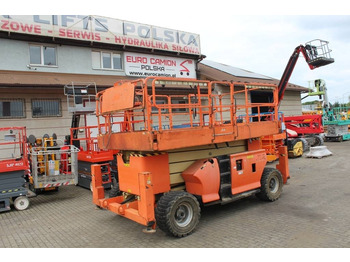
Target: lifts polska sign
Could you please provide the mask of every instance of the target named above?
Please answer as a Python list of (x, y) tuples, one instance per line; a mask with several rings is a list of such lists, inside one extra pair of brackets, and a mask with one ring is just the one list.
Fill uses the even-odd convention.
[(29, 34), (34, 35), (49, 36), (55, 38), (63, 38), (86, 41), (106, 43), (127, 46), (131, 46), (190, 54), (201, 55), (199, 35), (181, 31), (168, 29), (126, 21), (97, 16), (65, 15), (4, 15), (0, 17), (0, 31)]
[(130, 76), (145, 77), (151, 76), (160, 77), (168, 77), (191, 78), (196, 78), (195, 65), (194, 60), (168, 57), (163, 56), (149, 55), (136, 53), (124, 52), (124, 59), (125, 73)]

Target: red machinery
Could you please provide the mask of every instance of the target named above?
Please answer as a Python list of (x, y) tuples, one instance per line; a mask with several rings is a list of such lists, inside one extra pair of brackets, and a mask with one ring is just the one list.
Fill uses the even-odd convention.
[[(301, 137), (305, 138), (310, 146), (318, 146), (323, 144), (323, 140), (320, 134), (324, 133), (324, 129), (322, 123), (322, 115), (316, 115), (308, 115), (294, 116), (284, 117), (285, 124), (288, 132), (288, 137), (292, 138)], [(294, 131), (294, 133), (288, 131)]]
[(289, 80), (291, 76), (297, 61), (300, 53), (302, 53), (310, 69), (312, 70), (316, 68), (330, 64), (334, 62), (334, 60), (330, 55), (331, 51), (328, 46), (328, 42), (320, 39), (316, 39), (308, 42), (304, 45), (300, 45), (296, 47), (289, 60), (280, 81), (278, 86), (279, 92), (278, 96), (279, 100), (279, 104), (280, 104), (284, 96), (285, 91)]
[[(96, 105), (95, 98), (97, 91), (96, 83), (76, 83), (72, 82), (64, 86), (64, 93), (67, 98), (68, 111), (72, 113), (72, 121), (70, 131), (70, 135), (66, 138), (71, 145), (74, 145), (79, 148), (77, 165), (78, 171), (78, 185), (92, 190), (91, 183), (91, 164), (103, 164), (105, 170), (103, 180), (104, 186), (108, 188), (112, 186), (112, 182), (115, 184), (114, 178), (117, 178), (116, 164), (115, 162), (117, 150), (108, 150), (102, 149), (97, 146), (97, 139), (98, 129), (96, 116), (94, 115)], [(84, 125), (80, 126), (81, 115), (84, 117)]]
[[(117, 178), (116, 162), (115, 157), (118, 151), (114, 150), (104, 150), (99, 148), (97, 144), (97, 138), (92, 136), (91, 135), (93, 129), (97, 130), (99, 126), (87, 126), (83, 127), (75, 127), (70, 129), (71, 134), (70, 136), (71, 140), (71, 144), (80, 144), (80, 150), (78, 153), (78, 172), (79, 176), (78, 185), (92, 190), (91, 181), (91, 164), (104, 164), (104, 173), (103, 182), (104, 186), (109, 188), (114, 183), (113, 178)], [(81, 137), (77, 135), (75, 137), (74, 133), (78, 134), (80, 130), (84, 135)]]
[(300, 136), (311, 135), (316, 134), (320, 134), (324, 132), (324, 129), (322, 123), (322, 115), (303, 115), (301, 116), (294, 116), (284, 117), (285, 125), (286, 123), (286, 128), (294, 131)]
[(18, 210), (23, 210), (29, 207), (29, 200), (27, 196), (28, 191), (25, 187), (25, 175), (29, 169), (28, 154), (28, 150), (26, 144), (27, 137), (26, 136), (26, 127), (6, 127), (4, 128), (0, 128), (0, 212), (10, 210), (10, 199), (13, 199), (14, 207)]
[[(287, 152), (286, 147), (279, 147), (280, 159), (276, 168), (267, 168), (266, 151), (260, 148), (260, 137), (281, 133), (281, 123), (278, 119), (278, 87), (271, 84), (251, 83), (247, 84), (216, 81), (211, 82), (198, 80), (169, 78), (148, 78), (127, 82), (118, 82), (112, 87), (97, 94), (97, 115), (103, 119), (99, 125), (98, 146), (103, 149), (120, 149), (117, 159), (120, 192), (116, 197), (105, 198), (102, 182), (101, 165), (92, 165), (93, 201), (96, 205), (147, 226), (148, 232), (154, 230), (157, 226), (165, 232), (176, 237), (182, 237), (192, 233), (200, 220), (200, 203), (204, 206), (215, 204), (223, 204), (255, 194), (263, 200), (274, 201), (278, 199), (289, 176)], [(252, 103), (248, 101), (250, 94), (256, 90), (272, 97), (272, 101), (267, 103)], [(126, 130), (119, 132), (113, 132), (113, 116), (117, 114), (124, 114)], [(261, 113), (264, 107), (274, 108), (268, 113)], [(236, 102), (236, 96), (244, 96), (243, 102)], [(211, 92), (217, 88), (221, 88), (220, 94)]]

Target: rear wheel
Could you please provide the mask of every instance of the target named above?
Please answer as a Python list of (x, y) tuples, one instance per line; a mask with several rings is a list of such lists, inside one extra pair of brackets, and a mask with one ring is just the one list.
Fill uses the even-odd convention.
[(262, 175), (261, 180), (261, 190), (257, 195), (258, 198), (265, 201), (272, 201), (270, 202), (277, 200), (280, 196), (282, 192), (283, 180), (282, 175), (277, 169), (273, 168), (265, 168)]
[(20, 211), (24, 210), (28, 208), (30, 203), (28, 198), (25, 196), (21, 196), (17, 197), (14, 201), (14, 205), (15, 209)]
[(315, 135), (314, 138), (314, 142), (313, 146), (320, 146), (324, 144), (324, 142), (323, 138), (319, 135)]
[(186, 192), (178, 191), (174, 191), (166, 194), (161, 197), (158, 202), (155, 211), (156, 221), (159, 228), (166, 233), (173, 236), (178, 237), (183, 237), (188, 235), (192, 233), (195, 229), (199, 222), (200, 216), (200, 208), (198, 200), (192, 195)]
[(109, 198), (116, 197), (116, 196), (120, 196), (122, 195), (122, 191), (121, 193), (118, 182), (117, 185), (113, 186), (113, 187), (109, 192)]
[(304, 150), (304, 146), (303, 141), (299, 138), (294, 138), (296, 139), (288, 140), (288, 156), (291, 158), (299, 157), (303, 155)]
[(115, 197), (117, 196), (121, 196), (122, 194), (122, 192), (120, 190), (119, 184), (115, 178), (114, 176), (112, 179), (112, 183), (111, 188), (109, 192), (109, 198)]
[(308, 139), (302, 138), (298, 138), (302, 141), (303, 145), (303, 153), (309, 150), (310, 150), (310, 146), (308, 141), (306, 140)]

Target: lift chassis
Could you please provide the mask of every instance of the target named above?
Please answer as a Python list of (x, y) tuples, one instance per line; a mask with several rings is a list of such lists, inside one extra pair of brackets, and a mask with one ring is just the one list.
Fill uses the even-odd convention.
[[(117, 157), (119, 186), (120, 191), (114, 197), (106, 198), (102, 182), (103, 172), (100, 165), (92, 165), (93, 203), (99, 206), (146, 226), (146, 233), (155, 230), (156, 226), (168, 234), (178, 237), (182, 237), (192, 233), (199, 223), (201, 207), (216, 204), (225, 204), (250, 195), (256, 195), (263, 200), (274, 201), (280, 197), (283, 186), (289, 177), (287, 149), (284, 145), (279, 148), (280, 159), (275, 168), (266, 167), (267, 162), (266, 151), (261, 148), (260, 136), (277, 134), (281, 133), (281, 123), (278, 119), (278, 89), (276, 85), (255, 83), (248, 84), (225, 82), (167, 78), (148, 78), (129, 82), (118, 82), (112, 87), (97, 94), (97, 116), (105, 118), (99, 125), (98, 143), (100, 148), (120, 150)], [(273, 101), (269, 103), (251, 103), (248, 99), (250, 93), (258, 90), (272, 95)], [(112, 132), (113, 128), (110, 124), (114, 116), (124, 114), (123, 132)], [(272, 107), (272, 112), (262, 113), (262, 107)], [(243, 97), (244, 103), (235, 102), (238, 96)], [(225, 92), (213, 92), (219, 89)]]

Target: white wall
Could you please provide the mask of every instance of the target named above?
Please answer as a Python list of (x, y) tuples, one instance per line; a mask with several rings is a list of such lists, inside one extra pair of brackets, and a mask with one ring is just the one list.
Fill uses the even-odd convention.
[(285, 116), (302, 115), (302, 108), (301, 101), (300, 92), (290, 91), (286, 91), (280, 107), (279, 111), (284, 113)]
[[(28, 88), (16, 89), (16, 93), (10, 92), (11, 89), (0, 89), (0, 98), (8, 98), (25, 99), (25, 118), (15, 118), (5, 119), (7, 118), (0, 119), (0, 127), (22, 126), (26, 126), (27, 130), (27, 136), (31, 135), (31, 134), (37, 137), (41, 137), (45, 134), (48, 134), (50, 136), (55, 132), (59, 139), (64, 140), (64, 136), (69, 134), (69, 130), (71, 123), (72, 114), (68, 112), (66, 98), (63, 92), (63, 86), (62, 90), (58, 89), (34, 89)], [(41, 98), (55, 99), (59, 98), (61, 102), (62, 116), (56, 117), (47, 117), (33, 118), (32, 115), (31, 99), (36, 99)]]
[(29, 44), (39, 44), (41, 43), (3, 39), (0, 38), (0, 70), (27, 71), (33, 71), (35, 67), (35, 72), (47, 72), (60, 73), (81, 74), (108, 75), (114, 75), (125, 76), (124, 70), (108, 70), (92, 69), (91, 50), (100, 50), (95, 48), (48, 44), (48, 45), (56, 47), (57, 57), (57, 67), (40, 66), (36, 66), (31, 69), (26, 66), (30, 64), (29, 48)]

